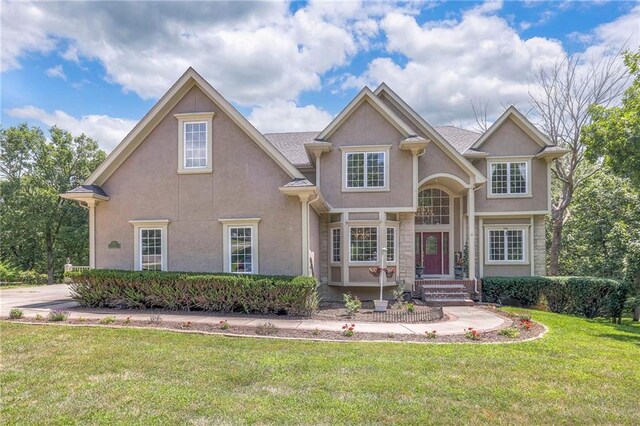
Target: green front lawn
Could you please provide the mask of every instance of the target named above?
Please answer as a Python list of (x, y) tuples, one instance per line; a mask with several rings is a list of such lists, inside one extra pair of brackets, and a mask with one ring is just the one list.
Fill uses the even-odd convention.
[(86, 423), (157, 424), (280, 423), (312, 424), (381, 423), (427, 424), (637, 424), (640, 417), (640, 324), (618, 325), (535, 311), (534, 318), (546, 324), (551, 330), (542, 340), (506, 345), (329, 343), (221, 337), (146, 330), (0, 324), (1, 376), (1, 417), (4, 424)]

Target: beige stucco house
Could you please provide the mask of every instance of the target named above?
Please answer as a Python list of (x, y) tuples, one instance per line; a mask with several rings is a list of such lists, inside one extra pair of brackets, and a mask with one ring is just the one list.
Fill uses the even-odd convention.
[[(193, 69), (188, 69), (81, 187), (61, 195), (88, 205), (90, 229), (90, 267), (100, 268), (304, 275), (316, 276), (324, 299), (340, 299), (342, 293), (351, 292), (365, 299), (375, 298), (379, 282), (368, 269), (379, 264), (385, 248), (387, 265), (396, 266), (396, 274), (382, 282), (389, 292), (399, 281), (416, 293), (430, 287), (444, 292), (462, 289), (476, 298), (479, 292), (478, 279), (490, 275), (536, 275), (545, 274), (545, 219), (550, 211), (550, 161), (565, 153), (556, 147), (515, 108), (511, 107), (483, 134), (448, 126), (433, 128), (384, 83), (373, 91), (366, 87), (321, 131), (269, 134), (262, 134)], [(466, 259), (469, 268), (455, 267)]]

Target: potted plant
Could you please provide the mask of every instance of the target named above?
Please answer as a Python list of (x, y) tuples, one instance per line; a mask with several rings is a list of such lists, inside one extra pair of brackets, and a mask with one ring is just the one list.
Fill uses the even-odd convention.
[(386, 312), (388, 305), (388, 301), (386, 300), (374, 300), (374, 311), (377, 312)]
[(422, 276), (424, 269), (422, 264), (418, 263), (416, 263), (416, 278), (422, 278)]
[(382, 268), (378, 266), (374, 266), (369, 268), (369, 273), (373, 275), (375, 277), (379, 277), (382, 271)]
[(389, 279), (391, 279), (395, 273), (396, 271), (396, 267), (392, 267), (394, 266), (385, 268), (386, 277)]

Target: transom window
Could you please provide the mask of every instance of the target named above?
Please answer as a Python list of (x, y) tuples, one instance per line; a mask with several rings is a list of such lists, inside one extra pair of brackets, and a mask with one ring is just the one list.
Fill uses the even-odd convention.
[(396, 232), (396, 228), (392, 227), (386, 227), (386, 238), (387, 258), (387, 262), (395, 262), (395, 248)]
[(229, 260), (230, 260), (229, 271), (235, 273), (254, 273), (253, 262), (253, 239), (252, 226), (247, 227), (229, 227), (229, 255), (230, 253)]
[(418, 207), (415, 218), (415, 223), (419, 225), (446, 225), (450, 224), (450, 197), (445, 191), (434, 188), (428, 188), (419, 192), (418, 197)]
[(346, 188), (385, 188), (385, 152), (348, 152), (346, 155)]
[(525, 261), (525, 256), (524, 249), (525, 245), (524, 238), (524, 229), (501, 229), (499, 230), (489, 230), (488, 235), (488, 247), (489, 261)]
[(339, 263), (341, 258), (340, 254), (340, 245), (342, 242), (340, 236), (340, 228), (333, 228), (331, 231), (331, 262)]
[(140, 228), (140, 264), (141, 270), (158, 271), (162, 270), (162, 254), (163, 250), (162, 245), (162, 229), (152, 229)]
[(207, 167), (208, 156), (207, 155), (207, 122), (186, 122), (184, 125), (184, 168), (203, 168)]
[(378, 227), (350, 227), (350, 239), (349, 243), (350, 247), (350, 262), (377, 262), (378, 242)]
[(528, 194), (527, 184), (528, 162), (491, 162), (490, 166), (491, 182), (490, 187), (491, 195), (507, 195)]

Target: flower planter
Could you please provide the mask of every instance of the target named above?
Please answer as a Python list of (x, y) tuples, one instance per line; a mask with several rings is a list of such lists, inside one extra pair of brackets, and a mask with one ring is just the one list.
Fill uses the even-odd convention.
[(424, 268), (421, 266), (416, 266), (416, 278), (420, 278), (422, 277)]
[(374, 311), (377, 312), (386, 312), (388, 304), (388, 301), (386, 300), (374, 300)]
[(385, 269), (385, 273), (387, 278), (390, 279), (392, 278), (396, 271), (396, 268), (394, 267), (389, 267)]
[(375, 277), (379, 277), (382, 271), (383, 270), (379, 267), (373, 267), (369, 268), (369, 273)]

